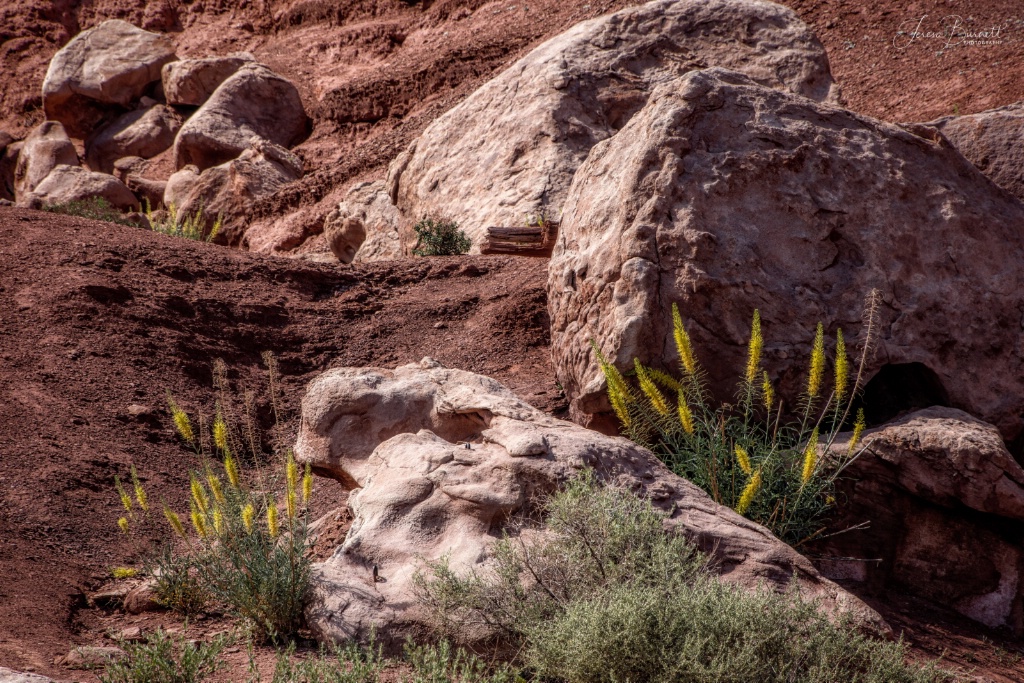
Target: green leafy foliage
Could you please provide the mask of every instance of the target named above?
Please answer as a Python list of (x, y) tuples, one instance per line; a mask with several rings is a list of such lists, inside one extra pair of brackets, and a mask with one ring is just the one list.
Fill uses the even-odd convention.
[(108, 664), (104, 673), (100, 678), (101, 683), (198, 683), (208, 680), (220, 667), (218, 656), (228, 642), (222, 636), (208, 643), (194, 643), (182, 637), (174, 637), (159, 629), (149, 633), (142, 643), (120, 643), (126, 654), (125, 659)]
[(591, 475), (574, 481), (548, 504), (545, 534), (530, 541), (508, 536), (497, 543), (493, 568), (460, 576), (442, 561), (418, 577), (419, 598), (442, 635), (466, 633), (484, 626), (517, 653), (538, 680), (574, 683), (723, 683), (755, 680), (765, 683), (921, 683), (950, 680), (941, 670), (906, 665), (904, 645), (870, 640), (844, 619), (834, 623), (796, 593), (781, 595), (765, 590), (751, 593), (719, 581), (701, 554), (686, 540), (663, 531), (662, 517), (648, 502), (625, 490), (598, 487)]
[(435, 256), (458, 255), (467, 253), (472, 246), (472, 242), (454, 221), (442, 220), (425, 217), (414, 226), (414, 230), (417, 236), (417, 243), (413, 250), (414, 254), (420, 256)]
[(105, 199), (100, 197), (52, 204), (43, 207), (43, 211), (63, 214), (132, 226), (136, 225)]

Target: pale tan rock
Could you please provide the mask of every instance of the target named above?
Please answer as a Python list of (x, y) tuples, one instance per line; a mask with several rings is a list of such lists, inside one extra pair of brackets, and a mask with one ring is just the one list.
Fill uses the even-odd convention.
[(455, 220), (479, 248), (487, 227), (524, 225), (528, 216), (559, 217), (574, 173), (594, 145), (615, 135), (642, 108), (656, 86), (675, 82), (691, 70), (717, 65), (741, 71), (761, 83), (820, 101), (838, 97), (824, 47), (792, 10), (763, 0), (658, 0), (581, 23), (538, 47), (435, 121), (391, 166), (388, 179), (391, 197), (405, 218), (405, 230), (424, 215)]
[[(395, 369), (341, 368), (329, 371), (312, 382), (303, 401), (296, 457), (356, 488), (348, 498), (354, 521), (343, 546), (324, 562), (315, 566), (314, 595), (308, 613), (309, 623), (318, 637), (337, 641), (367, 635), (372, 627), (384, 640), (398, 640), (423, 623), (413, 595), (413, 577), (426, 563), (446, 556), (458, 572), (487, 565), (489, 549), (511, 514), (528, 512), (537, 501), (586, 468), (593, 468), (600, 480), (646, 494), (668, 515), (666, 526), (693, 539), (696, 544), (713, 555), (726, 579), (751, 588), (762, 585), (783, 589), (795, 576), (802, 593), (820, 598), (826, 610), (848, 610), (865, 623), (883, 626), (880, 618), (856, 598), (819, 575), (810, 562), (756, 524), (719, 505), (689, 482), (670, 473), (650, 452), (625, 439), (607, 436), (547, 416), (519, 399), (500, 383), (475, 373), (445, 368), (430, 359)], [(382, 580), (374, 581), (373, 566)]]
[(195, 166), (189, 165), (172, 175), (168, 180), (164, 194), (165, 206), (174, 205), (182, 216), (202, 211), (211, 225), (218, 216), (222, 217), (221, 240), (231, 245), (238, 244), (247, 228), (246, 213), (254, 200), (272, 194), (288, 183), (301, 177), (303, 169), (301, 160), (286, 149), (258, 138), (252, 138), (249, 147), (236, 159), (200, 172)]
[(184, 59), (164, 65), (162, 72), (163, 91), (168, 104), (198, 106), (204, 104), (218, 87), (242, 66), (256, 61), (252, 53), (238, 52), (222, 57), (214, 57), (199, 59)]
[(15, 197), (20, 199), (24, 195), (31, 192), (59, 165), (77, 166), (79, 162), (77, 153), (62, 124), (55, 121), (47, 121), (35, 128), (23, 142), (14, 173), (14, 183)]
[(995, 424), (1008, 440), (1021, 433), (1024, 398), (1018, 383), (1024, 369), (1020, 345), (1021, 312), (1024, 308), (1024, 205), (993, 185), (940, 137), (921, 137), (900, 127), (752, 82), (739, 73), (709, 68), (656, 91), (644, 108), (613, 138), (595, 147), (574, 178), (549, 269), (548, 298), (555, 369), (578, 421), (608, 410), (604, 380), (589, 345), (592, 338), (618, 368), (630, 368), (634, 359), (677, 373), (679, 361), (672, 338), (670, 305), (677, 303), (715, 394), (730, 401), (745, 363), (751, 316), (759, 308), (765, 345), (764, 364), (783, 396), (795, 399), (803, 387), (816, 323), (821, 320), (830, 339), (843, 327), (852, 356), (858, 348), (864, 298), (873, 287), (881, 291), (877, 353), (870, 357), (865, 374), (870, 380), (880, 368), (934, 377), (937, 397)]
[(937, 127), (953, 145), (985, 175), (1024, 202), (1024, 102), (1018, 102), (1007, 106), (970, 115), (941, 117), (924, 125)]
[(22, 207), (33, 208), (103, 197), (111, 206), (124, 211), (138, 210), (140, 206), (137, 198), (122, 182), (112, 175), (90, 171), (80, 166), (59, 165), (35, 189), (19, 198), (17, 204)]
[(358, 183), (353, 186), (336, 208), (326, 218), (324, 224), (325, 232), (351, 218), (359, 221), (364, 226), (365, 236), (354, 256), (354, 262), (368, 262), (401, 258), (404, 252), (400, 232), (401, 217), (396, 207), (391, 203), (384, 181)]
[(339, 221), (329, 221), (325, 226), (324, 235), (331, 250), (339, 262), (347, 264), (352, 262), (358, 250), (366, 238), (366, 230), (361, 220), (354, 217), (348, 217)]
[(151, 158), (170, 148), (174, 142), (176, 134), (182, 125), (181, 118), (172, 108), (158, 104), (145, 109), (140, 109), (124, 114), (91, 135), (85, 140), (86, 162), (92, 170), (113, 174), (115, 161), (125, 157)]
[(73, 649), (65, 656), (63, 664), (70, 669), (84, 669), (101, 668), (114, 660), (122, 659), (127, 655), (121, 648), (112, 646), (81, 646)]
[[(1024, 471), (1007, 450), (997, 428), (950, 407), (920, 410), (865, 434), (862, 441), (863, 452), (845, 471), (838, 494), (844, 502), (836, 528), (855, 527), (850, 531), (830, 538), (819, 554), (843, 558), (878, 558), (878, 562), (833, 561), (821, 565), (826, 574), (863, 582), (875, 591), (894, 589), (923, 596), (993, 628), (1008, 628), (1018, 634), (1024, 631), (1024, 582), (1019, 569), (1024, 565), (1024, 547), (1016, 530), (1024, 516)], [(832, 448), (841, 455), (848, 452), (848, 441), (841, 439)]]
[(62, 122), (72, 136), (85, 138), (98, 123), (117, 111), (116, 107), (126, 108), (145, 94), (148, 87), (159, 80), (163, 65), (176, 59), (173, 44), (165, 36), (140, 29), (125, 21), (109, 20), (79, 34), (60, 50), (51, 61), (43, 84), (42, 99), (47, 118)]
[(191, 116), (178, 133), (174, 147), (175, 164), (178, 169), (190, 164), (197, 166), (201, 171), (237, 158), (247, 148), (252, 137), (258, 137), (286, 148), (300, 141), (308, 132), (308, 121), (298, 91), (293, 84), (260, 63), (246, 63), (221, 84), (200, 109)]
[(138, 614), (146, 612), (156, 611), (164, 609), (158, 599), (156, 592), (156, 580), (151, 578), (141, 582), (130, 590), (125, 596), (123, 600), (123, 606), (126, 613), (133, 614)]
[(0, 666), (0, 683), (56, 683), (53, 679), (30, 673), (20, 672)]

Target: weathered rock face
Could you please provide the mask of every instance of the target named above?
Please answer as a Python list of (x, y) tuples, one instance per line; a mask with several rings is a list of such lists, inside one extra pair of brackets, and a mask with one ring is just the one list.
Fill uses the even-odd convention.
[(165, 188), (164, 201), (166, 206), (174, 205), (182, 216), (202, 210), (210, 223), (219, 215), (223, 220), (220, 239), (231, 245), (238, 244), (247, 226), (245, 219), (246, 212), (255, 199), (274, 193), (286, 184), (301, 177), (303, 168), (301, 160), (286, 149), (258, 138), (250, 140), (251, 146), (236, 159), (201, 172), (194, 165), (187, 166), (170, 177)]
[(944, 400), (996, 424), (1008, 439), (1021, 432), (1024, 397), (1018, 386), (1024, 363), (1019, 342), (1024, 279), (1024, 206), (988, 181), (943, 139), (925, 139), (902, 128), (757, 84), (738, 73), (714, 69), (690, 73), (679, 83), (657, 90), (645, 107), (612, 139), (595, 147), (573, 181), (549, 271), (548, 293), (554, 363), (577, 420), (605, 410), (604, 381), (588, 343), (592, 338), (618, 367), (627, 368), (634, 357), (669, 371), (679, 367), (671, 331), (670, 304), (677, 302), (715, 392), (730, 398), (744, 366), (751, 314), (759, 308), (766, 342), (763, 364), (786, 396), (797, 396), (804, 380), (816, 321), (822, 321), (830, 337), (842, 326), (849, 341), (859, 330), (864, 297), (873, 287), (881, 291), (878, 349), (866, 368), (869, 379), (882, 367), (931, 376)]
[(824, 47), (792, 10), (760, 0), (658, 0), (583, 23), (546, 42), (433, 123), (409, 149), (393, 163), (389, 173), (390, 195), (404, 216), (413, 221), (424, 215), (454, 218), (479, 247), (487, 226), (522, 226), (527, 215), (545, 214), (557, 220), (575, 171), (595, 144), (616, 134), (645, 103), (657, 85), (675, 82), (688, 71), (717, 65), (742, 71), (758, 82), (821, 101), (837, 96)]
[(0, 683), (57, 683), (49, 678), (34, 674), (15, 671), (4, 667), (0, 667)]
[(55, 55), (51, 61), (43, 85), (43, 105), (47, 118), (62, 122), (72, 136), (85, 137), (101, 121), (109, 116), (112, 105), (126, 108), (145, 93), (152, 83), (159, 81), (163, 65), (176, 59), (173, 44), (164, 36), (142, 30), (125, 21), (109, 20), (76, 36)]
[(324, 230), (324, 235), (331, 251), (340, 262), (347, 264), (352, 262), (358, 249), (363, 243), (366, 237), (366, 231), (362, 222), (357, 218), (349, 217), (339, 221), (332, 221), (327, 224)]
[(972, 115), (943, 117), (925, 125), (938, 127), (951, 143), (984, 174), (997, 184), (1012, 193), (1019, 199), (1024, 200), (1024, 123), (1024, 101)]
[(77, 166), (79, 162), (76, 150), (61, 124), (54, 121), (46, 121), (33, 130), (23, 143), (14, 172), (14, 183), (15, 197), (20, 198), (33, 190), (59, 165)]
[(287, 148), (298, 142), (308, 133), (308, 122), (298, 91), (292, 83), (260, 64), (250, 63), (243, 66), (221, 84), (200, 109), (193, 114), (180, 130), (175, 142), (175, 162), (178, 169), (191, 164), (202, 170), (222, 164), (239, 156), (249, 145), (250, 139), (255, 136)]
[(114, 207), (123, 210), (138, 210), (140, 206), (137, 198), (122, 182), (112, 175), (91, 171), (79, 166), (60, 165), (56, 167), (33, 191), (19, 196), (18, 205), (28, 208), (41, 208), (48, 205), (85, 200), (98, 197), (104, 199)]
[(401, 217), (396, 207), (392, 204), (383, 181), (359, 183), (353, 186), (338, 207), (326, 217), (324, 227), (326, 232), (350, 219), (355, 220), (362, 224), (364, 231), (364, 237), (357, 249), (354, 259), (357, 262), (365, 262), (396, 259), (401, 257), (403, 253), (400, 231)]
[(146, 109), (139, 109), (122, 115), (106, 126), (98, 130), (86, 140), (86, 162), (92, 170), (110, 173), (114, 172), (114, 162), (121, 158), (132, 156), (149, 159), (168, 149), (173, 145), (175, 137), (182, 124), (180, 117), (172, 108), (158, 104)]
[[(835, 561), (823, 563), (822, 570), (836, 578), (854, 579), (881, 593), (889, 586), (911, 591), (952, 608), (991, 627), (1007, 627), (1020, 634), (1024, 628), (1024, 533), (1019, 522), (1024, 519), (1024, 471), (1006, 450), (997, 428), (950, 408), (933, 408), (913, 413), (864, 436), (862, 453), (847, 470), (839, 488), (845, 502), (837, 528), (845, 528), (869, 522), (869, 526), (832, 537), (824, 546), (827, 555), (851, 558), (878, 558), (881, 562)], [(849, 445), (839, 442), (833, 447), (844, 454)]]
[(202, 59), (185, 59), (167, 64), (163, 67), (162, 78), (164, 94), (168, 104), (200, 106), (206, 102), (216, 89), (242, 66), (256, 61), (253, 55), (243, 52), (238, 52), (222, 57), (214, 57)]
[[(670, 516), (665, 524), (716, 556), (726, 579), (750, 587), (762, 584), (782, 588), (796, 576), (803, 592), (820, 597), (829, 609), (848, 609), (867, 621), (880, 625), (878, 617), (858, 600), (817, 574), (809, 562), (761, 527), (720, 506), (692, 484), (671, 474), (650, 452), (622, 438), (609, 437), (549, 417), (515, 397), (506, 387), (487, 377), (443, 367), (429, 359), (391, 371), (367, 368), (342, 368), (329, 371), (312, 383), (302, 403), (302, 420), (296, 451), (298, 458), (358, 489), (348, 499), (355, 520), (343, 546), (315, 569), (315, 593), (308, 617), (319, 637), (338, 640), (367, 635), (373, 627), (382, 638), (400, 640), (406, 629), (422, 623), (413, 598), (413, 576), (425, 562), (448, 556), (455, 570), (484, 567), (497, 532), (512, 514), (526, 512), (536, 498), (550, 493), (585, 468), (593, 468), (600, 480), (642, 492)], [(374, 581), (372, 569), (376, 564), (384, 581)]]

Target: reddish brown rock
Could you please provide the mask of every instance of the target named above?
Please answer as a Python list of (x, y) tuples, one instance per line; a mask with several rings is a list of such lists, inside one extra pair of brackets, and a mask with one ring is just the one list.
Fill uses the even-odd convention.
[[(311, 384), (303, 401), (296, 457), (356, 488), (348, 498), (354, 521), (342, 547), (315, 568), (314, 595), (308, 614), (310, 625), (319, 638), (338, 641), (367, 635), (372, 628), (385, 640), (398, 640), (423, 623), (415, 607), (413, 575), (427, 562), (447, 557), (458, 572), (487, 565), (489, 549), (504, 521), (518, 513), (528, 513), (532, 504), (586, 468), (592, 468), (602, 481), (644, 493), (667, 515), (666, 527), (689, 537), (716, 558), (725, 579), (750, 588), (766, 585), (782, 590), (795, 578), (804, 594), (819, 597), (825, 609), (848, 611), (865, 623), (881, 626), (881, 619), (856, 598), (819, 575), (810, 562), (756, 524), (719, 505), (691, 483), (670, 473), (651, 452), (625, 439), (606, 436), (548, 416), (520, 400), (504, 386), (488, 377), (443, 367), (430, 359), (391, 370), (344, 367), (326, 372)], [(384, 581), (374, 580), (375, 565)]]
[(181, 118), (172, 108), (158, 104), (148, 108), (140, 109), (124, 114), (86, 139), (86, 162), (92, 170), (113, 174), (115, 161), (127, 157), (151, 158), (170, 148), (174, 142), (176, 134), (182, 125)]
[(19, 199), (31, 192), (59, 165), (77, 166), (79, 162), (77, 153), (63, 126), (57, 121), (48, 121), (35, 128), (23, 142), (14, 173), (14, 185), (15, 197)]
[(106, 200), (111, 206), (124, 211), (137, 211), (140, 207), (139, 201), (129, 188), (112, 175), (90, 171), (80, 166), (59, 165), (32, 191), (18, 197), (18, 205), (27, 208), (40, 208), (52, 205), (98, 198)]
[(764, 366), (787, 397), (799, 395), (818, 320), (831, 338), (842, 327), (853, 350), (858, 348), (864, 298), (873, 288), (880, 291), (878, 346), (867, 365), (868, 390), (890, 414), (871, 418), (883, 420), (907, 408), (946, 402), (994, 423), (1008, 440), (1022, 432), (1024, 400), (1018, 381), (1024, 373), (1024, 355), (1020, 354), (1021, 312), (1024, 308), (1024, 205), (995, 186), (930, 128), (919, 128), (922, 135), (830, 105), (757, 84), (740, 73), (713, 69), (689, 73), (676, 83), (662, 87), (616, 136), (596, 146), (574, 177), (549, 270), (548, 293), (554, 364), (577, 420), (608, 410), (604, 380), (589, 345), (592, 338), (619, 368), (631, 367), (633, 358), (675, 372), (679, 364), (671, 330), (670, 304), (677, 303), (715, 393), (729, 400), (745, 363), (751, 316), (759, 308), (765, 341)]
[(204, 104), (220, 85), (243, 65), (257, 61), (253, 55), (243, 52), (228, 55), (224, 57), (215, 57), (200, 59), (185, 59), (166, 64), (162, 71), (163, 90), (168, 104), (198, 106)]

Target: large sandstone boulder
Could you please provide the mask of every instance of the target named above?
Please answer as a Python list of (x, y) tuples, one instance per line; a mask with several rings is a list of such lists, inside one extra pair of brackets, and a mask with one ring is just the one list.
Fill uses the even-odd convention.
[(202, 170), (225, 163), (239, 156), (249, 145), (250, 139), (255, 136), (287, 148), (301, 140), (308, 132), (308, 121), (298, 91), (293, 84), (261, 64), (249, 63), (240, 68), (219, 86), (202, 107), (194, 113), (179, 131), (174, 148), (176, 169), (191, 164)]
[(114, 162), (125, 157), (151, 158), (170, 148), (174, 144), (175, 137), (182, 124), (180, 116), (171, 108), (161, 104), (157, 104), (148, 108), (135, 110), (122, 115), (87, 138), (85, 143), (87, 163), (92, 170), (110, 173), (114, 172)]
[(354, 262), (366, 262), (397, 259), (403, 255), (400, 227), (401, 218), (397, 209), (390, 200), (383, 181), (358, 183), (351, 188), (335, 210), (328, 215), (324, 223), (324, 232), (340, 232), (340, 227), (347, 223), (352, 226), (352, 221), (358, 221), (363, 227), (364, 237), (357, 246), (350, 238), (347, 243), (356, 247)]
[(137, 211), (140, 207), (138, 199), (122, 182), (112, 175), (91, 171), (79, 166), (60, 165), (56, 167), (33, 191), (19, 196), (18, 205), (28, 208), (41, 208), (45, 206), (102, 197), (113, 207), (126, 211)]
[(180, 215), (190, 215), (202, 210), (210, 223), (220, 215), (223, 222), (218, 240), (236, 246), (247, 229), (246, 213), (256, 199), (272, 194), (288, 183), (302, 177), (303, 168), (301, 160), (286, 149), (259, 138), (251, 138), (249, 147), (236, 159), (203, 171), (190, 164), (170, 177), (164, 192), (164, 205), (176, 207)]
[[(852, 611), (857, 617), (881, 627), (880, 618), (858, 600), (818, 574), (810, 562), (756, 524), (715, 503), (694, 485), (670, 473), (650, 452), (625, 439), (604, 436), (571, 423), (551, 418), (519, 399), (501, 384), (485, 376), (445, 368), (430, 359), (395, 369), (341, 368), (326, 372), (311, 384), (302, 402), (302, 420), (296, 448), (297, 458), (355, 488), (348, 501), (355, 520), (342, 547), (314, 569), (314, 596), (307, 617), (318, 637), (337, 641), (367, 635), (372, 628), (385, 640), (399, 640), (412, 628), (424, 625), (414, 597), (413, 577), (427, 562), (447, 556), (458, 572), (487, 565), (489, 549), (512, 514), (529, 513), (533, 505), (587, 467), (593, 468), (600, 480), (644, 493), (668, 516), (666, 527), (688, 536), (716, 558), (726, 579), (748, 587), (766, 585), (781, 589), (795, 579), (804, 594), (820, 598), (826, 608)], [(374, 580), (374, 566), (383, 580)]]
[(59, 165), (77, 166), (79, 162), (76, 150), (61, 124), (55, 121), (47, 121), (35, 128), (23, 142), (14, 173), (14, 195), (18, 198), (32, 191)]
[(719, 65), (746, 73), (757, 82), (817, 100), (829, 100), (838, 96), (824, 47), (792, 10), (764, 0), (657, 0), (582, 23), (543, 44), (430, 125), (388, 171), (391, 197), (409, 222), (426, 215), (454, 218), (473, 240), (477, 250), (487, 227), (524, 225), (527, 216), (544, 214), (557, 220), (574, 174), (595, 144), (616, 134), (644, 105), (657, 85), (677, 82), (688, 71)]
[(360, 219), (353, 217), (349, 217), (339, 221), (331, 221), (325, 225), (324, 233), (328, 246), (340, 263), (351, 264), (358, 250), (365, 240), (366, 236), (366, 228)]
[[(919, 411), (865, 434), (862, 442), (863, 452), (849, 467), (840, 483), (843, 517), (835, 523), (836, 529), (854, 528), (823, 543), (824, 555), (861, 560), (825, 561), (820, 567), (835, 578), (858, 581), (880, 594), (890, 587), (919, 594), (994, 628), (1007, 627), (1019, 634), (1024, 630), (1024, 542), (1018, 529), (1024, 517), (1024, 471), (1007, 450), (997, 429), (960, 411), (947, 408), (932, 408)], [(833, 447), (843, 454), (849, 444), (840, 441)]]
[(165, 36), (145, 31), (121, 20), (109, 20), (78, 35), (53, 56), (43, 83), (42, 100), (47, 118), (62, 122), (72, 136), (84, 138), (101, 121), (109, 117), (113, 106), (126, 108), (146, 93), (151, 85), (160, 80), (162, 66), (176, 59), (173, 44)]
[(1024, 101), (972, 115), (942, 117), (925, 125), (938, 127), (949, 141), (969, 160), (994, 182), (1013, 194), (1019, 199), (1024, 200)]
[(0, 683), (56, 683), (53, 679), (30, 673), (20, 672), (0, 666)]
[(199, 106), (205, 103), (220, 85), (243, 65), (257, 61), (254, 56), (245, 52), (238, 52), (222, 57), (215, 57), (200, 59), (185, 59), (169, 63), (163, 67), (162, 74), (163, 91), (168, 104)]
[(939, 135), (934, 139), (830, 105), (757, 84), (740, 73), (709, 68), (656, 91), (644, 108), (613, 138), (595, 147), (573, 181), (549, 270), (548, 290), (554, 364), (577, 420), (607, 410), (604, 381), (589, 345), (592, 338), (618, 368), (631, 367), (633, 358), (675, 372), (679, 362), (672, 339), (670, 305), (677, 302), (713, 389), (722, 398), (731, 399), (744, 364), (752, 312), (759, 308), (765, 340), (764, 365), (785, 396), (795, 398), (803, 384), (816, 322), (822, 321), (830, 337), (842, 326), (849, 340), (859, 333), (864, 296), (875, 287), (881, 292), (877, 354), (870, 356), (866, 377), (893, 378), (896, 384), (931, 378), (931, 394), (997, 425), (1008, 439), (1021, 432), (1024, 398), (1018, 382), (1024, 371), (1020, 342), (1021, 312), (1024, 308), (1024, 206), (984, 177)]

